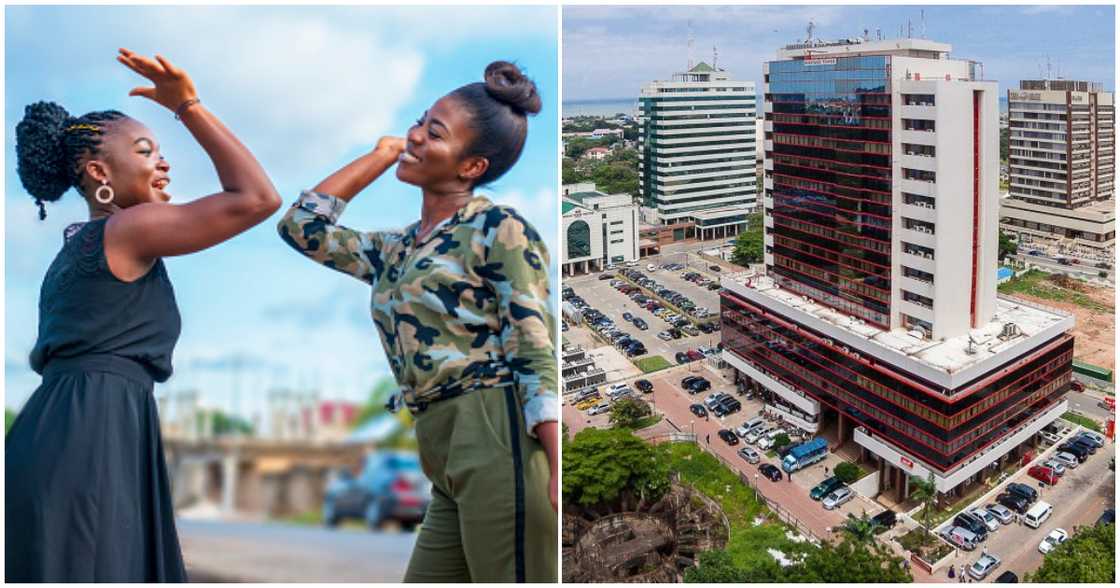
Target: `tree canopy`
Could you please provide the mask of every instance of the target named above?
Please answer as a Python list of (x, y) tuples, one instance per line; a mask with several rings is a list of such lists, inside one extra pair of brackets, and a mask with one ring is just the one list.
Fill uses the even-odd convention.
[(631, 429), (635, 428), (644, 417), (649, 416), (652, 412), (650, 406), (645, 402), (641, 400), (633, 398), (622, 398), (614, 403), (611, 407), (610, 414), (610, 422), (614, 427)]
[(1041, 583), (1090, 583), (1115, 584), (1115, 524), (1083, 527), (1075, 531), (1071, 538), (1044, 556), (1042, 565), (1032, 574), (1028, 574), (1026, 581)]
[(639, 498), (655, 500), (661, 497), (669, 487), (668, 461), (662, 449), (634, 436), (627, 429), (603, 429), (587, 428), (575, 435), (564, 448), (562, 484), (564, 503), (588, 507), (609, 505), (618, 501), (626, 493)]
[(763, 239), (763, 213), (759, 211), (748, 216), (747, 223), (747, 229), (738, 235), (736, 239), (732, 256), (733, 263), (743, 266), (762, 262), (764, 250)]

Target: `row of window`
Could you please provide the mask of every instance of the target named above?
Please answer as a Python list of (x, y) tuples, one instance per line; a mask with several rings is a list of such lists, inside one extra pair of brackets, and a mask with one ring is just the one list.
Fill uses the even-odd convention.
[(935, 198), (904, 192), (902, 193), (903, 203), (925, 208), (934, 209), (936, 208), (936, 202)]
[(825, 226), (805, 221), (801, 219), (786, 216), (779, 213), (772, 216), (775, 227), (774, 233), (779, 234), (778, 228), (790, 229), (821, 238), (832, 240), (847, 246), (857, 247), (889, 255), (891, 247), (889, 239), (885, 240), (871, 237), (867, 235), (854, 234), (832, 227)]
[(902, 289), (902, 298), (903, 300), (930, 310), (933, 310), (933, 299), (914, 293)]
[(812, 147), (841, 150), (848, 152), (862, 152), (889, 156), (891, 152), (891, 145), (886, 143), (855, 141), (808, 135), (775, 132), (769, 139), (773, 141), (774, 145), (784, 144), (793, 146)]
[(807, 296), (821, 304), (868, 321), (886, 329), (888, 306), (877, 301), (865, 299), (839, 291), (834, 285), (800, 274), (796, 275), (787, 268), (775, 267), (774, 272), (779, 285), (801, 295)]

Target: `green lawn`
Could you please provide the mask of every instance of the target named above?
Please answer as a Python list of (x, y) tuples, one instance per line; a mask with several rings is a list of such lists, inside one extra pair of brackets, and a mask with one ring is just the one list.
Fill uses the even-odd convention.
[(1020, 276), (1012, 279), (998, 286), (998, 292), (1005, 294), (1024, 294), (1047, 300), (1072, 303), (1095, 312), (1114, 313), (1114, 308), (1095, 301), (1090, 297), (1080, 292), (1061, 286), (1050, 279), (1052, 275), (1037, 269), (1033, 269)]
[(634, 361), (635, 365), (645, 373), (649, 373), (674, 366), (673, 364), (661, 356), (648, 356)]
[(1086, 428), (1099, 433), (1102, 431), (1101, 425), (1095, 420), (1073, 412), (1067, 412), (1061, 417), (1066, 421), (1086, 427)]
[[(782, 523), (756, 498), (753, 490), (739, 480), (738, 476), (712, 456), (691, 443), (675, 443), (670, 445), (670, 469), (680, 474), (681, 479), (718, 503), (727, 517), (731, 528), (730, 539), (725, 549), (736, 562), (756, 561), (773, 558), (766, 550), (772, 548), (784, 552), (787, 556), (797, 553), (806, 548), (807, 543), (796, 543), (786, 537), (787, 526)], [(761, 524), (755, 525), (756, 519), (762, 519)]]
[(638, 430), (650, 427), (659, 422), (662, 418), (662, 416), (657, 414), (641, 418), (633, 429)]

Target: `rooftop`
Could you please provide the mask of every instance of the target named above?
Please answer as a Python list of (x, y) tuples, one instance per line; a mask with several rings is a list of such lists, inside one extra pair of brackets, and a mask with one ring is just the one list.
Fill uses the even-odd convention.
[(951, 50), (951, 45), (924, 39), (909, 38), (876, 40), (865, 40), (861, 38), (851, 38), (832, 41), (815, 40), (787, 45), (778, 51), (779, 60), (797, 57), (832, 57), (861, 54), (888, 54), (935, 58), (945, 58)]
[(727, 289), (729, 280), (739, 287), (729, 287), (731, 291), (750, 294), (749, 298), (760, 298), (777, 312), (788, 315), (784, 310), (793, 309), (807, 314), (864, 343), (860, 350), (871, 354), (882, 360), (952, 389), (980, 375), (993, 367), (984, 365), (997, 356), (1013, 357), (1043, 342), (1058, 332), (1073, 328), (1073, 316), (1062, 311), (1007, 297), (997, 297), (997, 310), (991, 322), (962, 336), (935, 341), (919, 337), (916, 333), (902, 329), (884, 330), (777, 286), (771, 277), (746, 272), (722, 277), (721, 283)]

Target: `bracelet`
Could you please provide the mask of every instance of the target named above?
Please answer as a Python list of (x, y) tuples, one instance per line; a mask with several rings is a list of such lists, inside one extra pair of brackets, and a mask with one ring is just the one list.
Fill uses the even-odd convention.
[(175, 109), (175, 119), (180, 120), (183, 112), (192, 105), (200, 103), (200, 99), (196, 97), (185, 101)]

